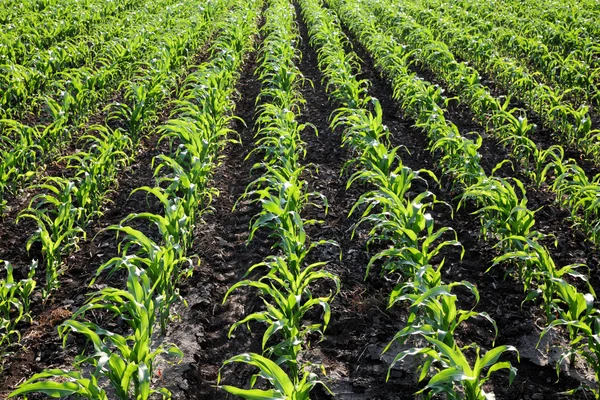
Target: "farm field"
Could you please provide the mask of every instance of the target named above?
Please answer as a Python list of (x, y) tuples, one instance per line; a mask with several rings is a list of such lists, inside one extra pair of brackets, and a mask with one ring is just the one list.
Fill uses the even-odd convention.
[(150, 3), (133, 0), (0, 0), (0, 261), (0, 398), (174, 399), (468, 399), (600, 399), (600, 356), (599, 263), (600, 229), (600, 59), (599, 4), (591, 0), (498, 1), (384, 0), (158, 0)]

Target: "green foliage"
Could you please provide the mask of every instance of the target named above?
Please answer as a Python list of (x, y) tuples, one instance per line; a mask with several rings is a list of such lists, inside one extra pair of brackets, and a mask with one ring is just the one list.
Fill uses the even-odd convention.
[(37, 267), (37, 262), (32, 262), (27, 278), (16, 281), (13, 274), (14, 269), (11, 263), (4, 261), (4, 267), (6, 271), (6, 277), (0, 280), (0, 356), (4, 357), (6, 354), (6, 348), (11, 344), (20, 341), (21, 335), (18, 328), (18, 324), (22, 321), (31, 321), (30, 310), (30, 303), (31, 297), (36, 286), (36, 282), (33, 278)]

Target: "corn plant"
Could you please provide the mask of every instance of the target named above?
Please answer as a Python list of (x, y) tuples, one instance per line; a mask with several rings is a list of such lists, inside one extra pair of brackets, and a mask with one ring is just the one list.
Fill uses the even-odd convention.
[[(147, 274), (156, 294), (163, 299), (157, 308), (162, 334), (166, 333), (167, 324), (172, 317), (171, 308), (175, 303), (180, 302), (186, 303), (179, 293), (177, 287), (183, 279), (190, 276), (193, 270), (193, 261), (185, 256), (185, 249), (180, 243), (184, 243), (186, 239), (181, 237), (180, 229), (187, 229), (184, 224), (187, 216), (181, 214), (181, 207), (174, 206), (164, 208), (170, 211), (165, 217), (149, 213), (133, 214), (125, 218), (119, 226), (114, 226), (107, 228), (125, 236), (119, 247), (123, 255), (116, 257), (99, 267), (96, 273), (96, 278), (105, 270), (111, 273), (118, 269), (127, 268), (134, 266), (142, 270)], [(129, 226), (125, 226), (125, 223), (135, 219), (143, 219), (154, 223), (158, 227), (163, 243), (157, 243), (142, 232)], [(131, 255), (130, 251), (131, 247), (136, 249)]]
[(511, 156), (521, 165), (523, 165), (524, 171), (539, 189), (548, 180), (548, 176), (564, 169), (562, 165), (564, 157), (564, 150), (561, 146), (555, 145), (551, 146), (546, 149), (539, 149), (531, 139), (514, 135), (509, 135), (502, 141), (510, 143), (511, 151)]
[[(401, 352), (395, 359), (393, 365), (408, 356), (423, 356), (426, 360), (421, 367), (419, 381), (424, 381), (427, 377), (430, 367), (434, 369), (434, 375), (427, 380), (426, 386), (416, 393), (424, 393), (425, 399), (432, 399), (436, 395), (445, 394), (448, 399), (485, 400), (490, 399), (489, 394), (484, 390), (484, 386), (494, 372), (504, 369), (509, 369), (509, 384), (511, 384), (517, 371), (509, 361), (498, 361), (505, 352), (513, 352), (519, 355), (516, 347), (505, 345), (496, 347), (488, 351), (481, 357), (481, 347), (474, 344), (462, 348), (449, 346), (443, 342), (433, 337), (422, 336), (429, 343), (429, 347), (414, 348)], [(471, 362), (465, 351), (475, 349), (475, 363)]]
[[(252, 381), (256, 383), (256, 378), (260, 377), (272, 383), (273, 389), (265, 390), (250, 388), (252, 389), (242, 389), (227, 385), (219, 386), (224, 390), (234, 395), (247, 399), (260, 399), (264, 398), (285, 400), (289, 399), (300, 400), (310, 400), (309, 394), (314, 387), (319, 384), (324, 386), (323, 382), (319, 380), (317, 375), (308, 371), (304, 373), (302, 380), (292, 380), (278, 364), (265, 357), (255, 353), (245, 353), (233, 357), (225, 361), (223, 366), (236, 362), (251, 365), (257, 367), (260, 372), (255, 375)], [(220, 383), (220, 373), (218, 380)]]
[(517, 267), (519, 280), (523, 283), (524, 291), (528, 293), (524, 302), (542, 296), (546, 316), (549, 322), (553, 320), (557, 308), (557, 304), (561, 302), (559, 288), (564, 277), (577, 278), (588, 284), (589, 290), (593, 292), (586, 275), (577, 270), (585, 265), (577, 264), (570, 264), (561, 268), (557, 267), (550, 254), (549, 250), (535, 239), (516, 236), (512, 236), (504, 239), (512, 243), (513, 251), (508, 251), (495, 258), (491, 268), (504, 262), (509, 261)]
[(590, 240), (595, 244), (599, 243), (600, 237), (600, 225), (597, 221), (597, 216), (600, 215), (600, 203), (597, 196), (600, 192), (600, 175), (594, 176), (591, 180), (582, 168), (572, 162), (568, 161), (561, 165), (552, 186), (557, 195), (557, 202), (568, 207), (571, 214), (571, 218), (575, 225), (581, 227), (587, 234)]
[[(494, 327), (494, 340), (498, 333), (496, 324), (487, 313), (473, 311), (479, 300), (479, 293), (475, 286), (467, 282), (454, 282), (443, 286), (439, 280), (424, 279), (420, 277), (412, 284), (408, 282), (399, 285), (391, 292), (389, 300), (389, 308), (399, 302), (407, 302), (409, 306), (409, 314), (406, 327), (397, 333), (393, 339), (383, 351), (387, 352), (393, 343), (397, 341), (403, 342), (412, 335), (423, 334), (436, 338), (451, 347), (455, 345), (454, 333), (457, 327), (465, 321), (471, 318), (478, 317), (486, 319)], [(475, 306), (468, 310), (459, 309), (456, 304), (457, 296), (451, 293), (453, 288), (462, 286), (468, 289), (475, 297)], [(423, 268), (432, 268), (430, 265)]]
[[(576, 302), (577, 314), (564, 315), (564, 318), (558, 318), (553, 321), (542, 331), (538, 345), (541, 340), (548, 332), (561, 326), (568, 330), (570, 338), (569, 348), (564, 351), (561, 357), (557, 362), (556, 366), (557, 376), (560, 372), (561, 363), (567, 358), (573, 363), (578, 356), (584, 359), (593, 370), (596, 382), (600, 381), (600, 344), (599, 340), (600, 326), (600, 317), (596, 308), (593, 307), (593, 297), (588, 293), (583, 299), (579, 298)], [(573, 393), (583, 388), (593, 393), (595, 399), (600, 399), (600, 390), (596, 387), (591, 387), (588, 385), (582, 385), (582, 387), (568, 391), (567, 393)], [(568, 316), (573, 317), (578, 316), (569, 320)]]
[(42, 255), (44, 259), (46, 271), (46, 279), (43, 297), (47, 298), (50, 293), (58, 287), (58, 278), (62, 271), (63, 266), (62, 257), (69, 249), (77, 246), (77, 242), (80, 236), (85, 237), (85, 231), (79, 226), (84, 210), (76, 204), (77, 189), (72, 181), (55, 177), (48, 177), (46, 183), (33, 186), (48, 191), (34, 196), (30, 202), (29, 208), (20, 213), (17, 219), (17, 223), (23, 218), (31, 219), (37, 225), (38, 229), (27, 241), (26, 247), (29, 252), (34, 243), (40, 242), (42, 247)]
[[(79, 333), (93, 344), (95, 352), (90, 356), (81, 355), (76, 360), (77, 365), (89, 365), (93, 368), (92, 379), (84, 378), (79, 371), (68, 372), (60, 370), (48, 370), (33, 377), (11, 393), (10, 397), (33, 392), (40, 392), (56, 397), (75, 394), (92, 399), (105, 399), (107, 394), (98, 385), (98, 379), (107, 378), (116, 397), (124, 400), (133, 397), (137, 399), (146, 399), (155, 394), (160, 394), (164, 399), (171, 396), (166, 388), (151, 389), (154, 361), (158, 354), (165, 353), (180, 357), (183, 355), (178, 348), (173, 346), (168, 349), (162, 345), (154, 349), (152, 343), (152, 335), (155, 322), (156, 310), (165, 299), (161, 296), (156, 296), (148, 275), (134, 266), (129, 266), (126, 290), (107, 288), (95, 293), (88, 302), (59, 327), (59, 332), (65, 345), (69, 333)], [(106, 330), (95, 323), (77, 320), (96, 310), (112, 313), (115, 318), (122, 318), (132, 332), (124, 335)], [(45, 378), (69, 378), (60, 382)]]
[(75, 170), (73, 181), (76, 186), (75, 197), (76, 202), (82, 209), (81, 223), (85, 223), (100, 215), (107, 196), (115, 187), (114, 181), (120, 170), (132, 161), (131, 152), (132, 146), (131, 139), (117, 130), (113, 131), (103, 127), (91, 127), (98, 132), (98, 136), (84, 135), (81, 139), (89, 149), (89, 151), (82, 151), (60, 158), (67, 162), (67, 169)]
[[(453, 188), (462, 187), (466, 187), (479, 181), (485, 175), (480, 163), (481, 156), (478, 151), (482, 144), (482, 140), (481, 136), (477, 135), (475, 140), (469, 139), (461, 135), (458, 129), (454, 124), (449, 127), (449, 132), (432, 141), (431, 151), (440, 155), (439, 162), (445, 175), (451, 179)], [(429, 124), (425, 123), (419, 126), (426, 128)]]
[[(16, 396), (29, 394), (38, 392), (54, 398), (58, 398), (75, 395), (85, 399), (94, 400), (109, 400), (105, 390), (101, 388), (97, 378), (93, 375), (86, 377), (81, 372), (58, 369), (49, 369), (39, 373), (35, 374), (27, 380), (18, 388), (10, 394), (9, 398)], [(53, 379), (62, 379), (61, 383)]]
[(27, 278), (16, 281), (13, 274), (13, 266), (5, 260), (4, 265), (6, 272), (6, 277), (0, 281), (0, 355), (4, 356), (4, 349), (10, 344), (20, 340), (20, 333), (16, 326), (22, 321), (31, 321), (30, 310), (30, 299), (37, 282), (33, 279), (36, 271), (37, 261), (32, 262)]
[[(252, 321), (265, 323), (268, 327), (263, 336), (262, 344), (263, 352), (276, 356), (279, 364), (285, 363), (295, 381), (301, 380), (301, 366), (297, 364), (299, 355), (310, 334), (319, 333), (322, 337), (330, 319), (330, 303), (334, 295), (340, 291), (340, 279), (332, 273), (319, 269), (327, 263), (319, 262), (308, 265), (303, 265), (309, 249), (297, 259), (286, 260), (282, 257), (273, 256), (260, 263), (253, 265), (248, 271), (246, 275), (259, 268), (266, 267), (269, 271), (257, 281), (249, 280), (242, 280), (231, 287), (226, 294), (224, 300), (236, 289), (247, 286), (257, 288), (261, 293), (267, 310), (249, 315), (231, 326), (230, 335), (239, 326)], [(324, 297), (313, 297), (309, 286), (319, 280), (330, 280), (336, 285), (336, 292)], [(302, 321), (305, 314), (317, 306), (323, 309), (323, 322), (304, 325)], [(270, 340), (274, 339), (276, 334), (281, 337), (276, 343), (267, 346)]]
[(126, 91), (126, 99), (129, 103), (119, 103), (114, 110), (112, 110), (107, 122), (114, 120), (124, 121), (127, 132), (134, 143), (138, 143), (142, 133), (143, 126), (152, 122), (154, 117), (153, 112), (153, 107), (163, 89), (159, 84), (149, 87), (143, 84), (133, 84)]
[[(502, 239), (515, 236), (520, 237), (539, 237), (539, 232), (533, 230), (535, 222), (535, 212), (527, 208), (526, 190), (521, 182), (515, 178), (510, 179), (515, 183), (514, 187), (507, 179), (492, 177), (483, 179), (466, 189), (459, 203), (459, 208), (467, 201), (471, 200), (476, 202), (479, 208), (473, 213), (480, 216), (481, 224), (481, 232), (483, 236), (494, 235), (498, 238)], [(500, 246), (510, 248), (514, 244), (510, 241), (500, 241)], [(521, 199), (517, 193), (515, 186), (521, 191)]]

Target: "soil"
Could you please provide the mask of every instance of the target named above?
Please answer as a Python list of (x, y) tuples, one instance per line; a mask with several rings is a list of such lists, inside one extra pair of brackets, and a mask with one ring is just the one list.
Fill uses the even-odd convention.
[[(409, 359), (391, 369), (389, 381), (385, 378), (394, 355), (405, 349), (395, 345), (382, 356), (383, 349), (406, 322), (407, 310), (403, 304), (388, 308), (388, 295), (397, 282), (394, 276), (382, 276), (375, 267), (365, 279), (366, 265), (376, 249), (365, 250), (368, 231), (359, 228), (352, 238), (356, 216), (347, 217), (352, 206), (368, 188), (357, 184), (345, 189), (350, 170), (340, 173), (355, 154), (341, 145), (341, 132), (329, 129), (329, 118), (335, 106), (327, 97), (314, 49), (310, 47), (305, 24), (299, 16), (301, 62), (298, 68), (311, 83), (301, 89), (307, 102), (300, 121), (315, 124), (318, 136), (309, 128), (303, 132), (307, 153), (304, 163), (312, 166), (305, 176), (310, 191), (317, 190), (328, 198), (329, 210), (308, 209), (305, 217), (321, 219), (325, 222), (307, 229), (311, 240), (334, 239), (341, 249), (328, 245), (316, 249), (311, 258), (329, 262), (326, 268), (339, 276), (343, 287), (332, 303), (332, 317), (322, 342), (315, 338), (305, 356), (312, 361), (322, 363), (328, 375), (321, 378), (340, 400), (416, 399), (418, 360)], [(240, 326), (229, 339), (228, 330), (234, 322), (263, 306), (253, 290), (237, 290), (222, 304), (228, 289), (242, 278), (249, 267), (273, 253), (272, 242), (262, 231), (248, 244), (249, 224), (258, 211), (257, 204), (239, 198), (258, 174), (250, 169), (261, 157), (250, 153), (254, 146), (255, 100), (261, 89), (255, 73), (257, 52), (248, 57), (238, 85), (236, 115), (246, 123), (235, 121), (233, 127), (240, 135), (242, 144), (229, 144), (215, 173), (213, 185), (219, 192), (202, 224), (197, 227), (193, 253), (199, 260), (192, 277), (183, 283), (181, 292), (189, 305), (177, 309), (181, 317), (170, 325), (167, 336), (156, 340), (176, 343), (186, 355), (180, 363), (159, 362), (154, 384), (171, 389), (174, 399), (232, 399), (217, 387), (220, 368), (227, 358), (245, 352), (260, 352), (261, 327), (254, 324), (251, 331)], [(453, 227), (466, 252), (461, 260), (459, 247), (445, 252), (444, 280), (448, 282), (465, 280), (476, 284), (482, 298), (478, 304), (466, 290), (456, 290), (461, 306), (488, 313), (496, 321), (499, 333), (494, 345), (513, 344), (520, 352), (520, 361), (514, 356), (506, 357), (520, 370), (510, 387), (507, 373), (499, 372), (487, 383), (498, 399), (558, 399), (560, 393), (577, 387), (587, 377), (585, 368), (563, 369), (557, 382), (554, 364), (558, 356), (556, 346), (566, 343), (562, 331), (551, 335), (535, 349), (544, 317), (539, 305), (532, 303), (521, 304), (525, 297), (521, 284), (505, 274), (500, 266), (487, 272), (496, 251), (479, 236), (479, 223), (469, 207), (456, 210), (456, 194), (431, 182), (428, 187), (440, 199), (453, 206), (454, 214), (445, 206), (434, 207), (433, 215), (438, 227)], [(69, 340), (63, 350), (55, 328), (86, 300), (84, 295), (105, 284), (120, 284), (123, 275), (99, 280), (92, 289), (87, 286), (99, 265), (118, 253), (114, 234), (103, 230), (132, 212), (147, 211), (160, 212), (160, 206), (140, 193), (128, 196), (135, 187), (154, 184), (150, 160), (165, 150), (152, 135), (141, 144), (136, 163), (121, 175), (117, 189), (103, 216), (89, 229), (87, 238), (68, 260), (69, 268), (61, 280), (61, 290), (46, 304), (36, 297), (33, 310), (34, 323), (22, 326), (23, 340), (13, 351), (0, 376), (0, 398), (4, 398), (15, 385), (44, 368), (67, 368), (86, 344), (77, 338)], [(389, 83), (380, 76), (368, 54), (346, 30), (361, 61), (361, 77), (371, 81), (369, 93), (382, 103), (383, 122), (391, 131), (392, 145), (407, 147), (399, 152), (405, 165), (413, 169), (436, 169), (423, 134), (397, 110)], [(580, 261), (589, 263), (594, 287), (600, 288), (597, 255), (566, 222), (564, 212), (554, 206), (550, 193), (527, 186), (530, 208), (544, 206), (538, 213), (538, 230), (557, 235), (559, 246), (551, 251), (558, 266)], [(31, 259), (41, 257), (39, 247), (24, 253), (23, 241), (32, 228), (25, 223), (14, 225), (14, 214), (0, 223), (0, 257), (21, 266), (20, 275)], [(475, 342), (485, 350), (493, 347), (493, 327), (480, 317), (462, 325), (457, 340), (465, 345)], [(486, 173), (508, 155), (492, 138), (485, 138), (480, 150)], [(462, 132), (481, 131), (467, 109), (455, 103), (448, 110), (448, 119), (456, 123)], [(239, 364), (222, 368), (221, 381), (230, 385), (247, 386), (253, 371)], [(334, 398), (320, 386), (310, 396), (315, 400)], [(21, 195), (15, 210), (28, 202), (27, 194)], [(426, 71), (416, 71), (426, 79), (436, 79)], [(571, 398), (582, 399), (586, 396), (580, 392)], [(324, 286), (315, 290), (330, 290)]]

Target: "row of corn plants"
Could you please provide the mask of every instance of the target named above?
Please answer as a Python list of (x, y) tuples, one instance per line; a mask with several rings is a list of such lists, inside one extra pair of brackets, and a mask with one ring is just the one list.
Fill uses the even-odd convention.
[[(177, 26), (177, 19), (172, 18), (173, 12), (181, 12), (180, 17), (185, 18), (198, 11), (198, 7), (185, 7), (183, 3), (159, 2), (153, 4), (116, 15), (94, 28), (98, 31), (91, 31), (83, 37), (74, 37), (31, 55), (31, 58), (20, 63), (7, 61), (0, 63), (0, 69), (3, 73), (0, 83), (2, 94), (0, 101), (0, 117), (22, 119), (27, 115), (39, 113), (42, 106), (50, 100), (61, 99), (60, 92), (71, 90), (70, 81), (74, 78), (84, 81), (97, 79), (106, 73), (107, 67), (112, 67), (111, 72), (107, 77), (116, 79), (120, 70), (122, 75), (131, 68), (123, 64), (123, 60), (115, 59), (115, 53), (122, 53), (122, 47), (130, 40), (139, 47), (145, 43), (135, 38), (143, 33), (148, 41), (159, 36), (167, 28)], [(112, 65), (116, 61), (122, 61), (118, 68)], [(149, 24), (149, 21), (160, 22), (159, 26)], [(139, 25), (137, 30), (132, 29), (132, 25)]]
[(14, 273), (14, 266), (10, 263), (4, 260), (4, 277), (0, 279), (0, 373), (3, 369), (3, 362), (10, 354), (10, 347), (21, 340), (20, 323), (30, 323), (32, 320), (30, 313), (30, 304), (31, 298), (36, 286), (36, 282), (34, 278), (37, 266), (37, 262), (32, 263), (26, 278), (20, 279), (15, 278)]
[[(83, 28), (84, 32), (73, 32), (73, 35), (42, 48), (32, 47), (26, 53), (18, 54), (19, 46), (27, 46), (26, 35), (21, 42), (15, 43), (11, 46), (2, 47), (0, 58), (0, 64), (6, 68), (12, 65), (27, 67), (36, 67), (41, 71), (57, 72), (61, 69), (81, 65), (100, 49), (95, 48), (115, 36), (110, 29), (111, 24), (122, 29), (124, 21), (134, 21), (133, 18), (138, 18), (137, 14), (141, 13), (143, 5), (138, 3), (133, 7), (122, 9), (117, 15), (110, 12), (105, 13), (104, 19), (97, 21), (93, 24), (87, 26), (83, 25), (75, 28)], [(72, 49), (72, 59), (65, 59), (64, 53), (65, 49)], [(87, 36), (90, 47), (86, 49), (83, 44)], [(95, 4), (93, 8), (101, 8), (103, 4)], [(17, 34), (13, 29), (9, 34), (14, 35)], [(153, 10), (153, 7), (148, 7), (147, 10)], [(131, 1), (131, 5), (136, 4)]]
[[(493, 80), (496, 85), (521, 102), (538, 115), (545, 126), (561, 138), (565, 143), (578, 148), (597, 162), (600, 156), (600, 151), (597, 140), (598, 130), (593, 127), (588, 105), (571, 104), (564, 100), (565, 93), (562, 89), (537, 82), (534, 75), (524, 66), (520, 65), (517, 61), (504, 58), (490, 47), (486, 38), (477, 37), (469, 32), (448, 23), (437, 24), (437, 20), (425, 19), (417, 5), (414, 9), (406, 7), (405, 11), (395, 12), (393, 16), (385, 16), (391, 24), (399, 25), (397, 28), (404, 31), (418, 29), (425, 39), (433, 37), (433, 33), (457, 56), (466, 60)], [(387, 0), (383, 0), (378, 3), (382, 9), (396, 8), (393, 3)], [(421, 23), (430, 28), (425, 30)]]
[(559, 145), (553, 145), (544, 149), (528, 137), (537, 126), (529, 122), (525, 113), (519, 108), (509, 108), (509, 102), (504, 99), (493, 97), (487, 87), (481, 83), (478, 71), (463, 62), (457, 62), (452, 54), (443, 43), (435, 40), (420, 29), (406, 29), (392, 22), (402, 18), (397, 8), (384, 6), (379, 3), (375, 5), (369, 2), (368, 5), (373, 7), (376, 16), (380, 17), (384, 25), (392, 31), (405, 47), (410, 61), (426, 66), (444, 81), (459, 96), (459, 100), (470, 108), (478, 121), (487, 131), (497, 137), (499, 141), (510, 149), (512, 157), (521, 165), (523, 170), (538, 188), (547, 183), (556, 196), (557, 202), (568, 210), (575, 225), (583, 231), (592, 243), (600, 245), (600, 202), (595, 201), (600, 189), (600, 175), (590, 179), (574, 159), (564, 160), (564, 149)]
[[(382, 264), (382, 272), (400, 280), (390, 295), (389, 308), (401, 302), (409, 306), (408, 323), (393, 339), (384, 351), (388, 351), (394, 342), (403, 343), (416, 335), (420, 336), (427, 345), (420, 348), (411, 348), (397, 355), (389, 369), (408, 356), (422, 356), (419, 381), (429, 378), (424, 388), (418, 392), (429, 398), (436, 394), (445, 393), (451, 398), (459, 398), (462, 391), (467, 399), (486, 399), (484, 385), (495, 371), (509, 368), (512, 382), (516, 369), (508, 362), (498, 361), (502, 354), (517, 349), (506, 345), (493, 348), (480, 355), (481, 347), (475, 343), (462, 347), (456, 342), (454, 334), (459, 325), (471, 318), (486, 318), (496, 330), (495, 322), (486, 314), (459, 308), (457, 295), (452, 293), (453, 287), (462, 286), (470, 290), (477, 302), (479, 295), (475, 286), (466, 281), (446, 283), (442, 280), (443, 254), (446, 246), (461, 246), (454, 231), (447, 227), (437, 227), (429, 211), (436, 204), (440, 203), (429, 190), (418, 191), (418, 182), (427, 184), (424, 175), (436, 179), (433, 173), (426, 170), (414, 171), (403, 165), (399, 155), (399, 147), (391, 148), (388, 141), (389, 132), (382, 122), (381, 109), (377, 100), (370, 98), (367, 93), (368, 82), (355, 78), (360, 71), (356, 55), (343, 51), (348, 45), (334, 14), (323, 9), (319, 0), (300, 0), (312, 43), (317, 49), (319, 65), (325, 76), (332, 100), (339, 105), (332, 119), (332, 126), (344, 128), (343, 143), (356, 153), (356, 157), (351, 163), (355, 170), (348, 182), (348, 187), (359, 180), (375, 188), (362, 195), (350, 213), (363, 210), (357, 225), (370, 224), (368, 245), (376, 244), (384, 248), (371, 257), (366, 274), (376, 262)], [(474, 362), (469, 361), (468, 351), (474, 351), (477, 356)]]
[(33, 220), (38, 227), (26, 244), (28, 251), (34, 243), (41, 243), (46, 272), (44, 299), (58, 287), (60, 274), (64, 271), (63, 256), (70, 253), (80, 239), (85, 237), (85, 229), (92, 220), (101, 214), (108, 195), (115, 189), (114, 182), (122, 168), (134, 161), (140, 139), (156, 119), (156, 115), (165, 100), (178, 82), (178, 78), (194, 60), (194, 50), (202, 48), (215, 29), (214, 23), (227, 9), (228, 1), (217, 1), (212, 11), (203, 15), (203, 36), (191, 31), (182, 34), (181, 41), (182, 47), (177, 51), (163, 51), (147, 68), (131, 81), (124, 91), (126, 103), (116, 105), (108, 117), (108, 121), (117, 120), (124, 126), (114, 129), (104, 124), (93, 127), (93, 132), (80, 138), (84, 149), (62, 158), (68, 170), (76, 171), (73, 176), (51, 176), (43, 178), (42, 182), (31, 186), (31, 190), (41, 190), (31, 200), (28, 207), (19, 214), (17, 222), (24, 218)]
[[(541, 2), (530, 0), (519, 5), (508, 2), (504, 3), (494, 0), (471, 2), (460, 0), (454, 4), (470, 13), (473, 19), (486, 19), (490, 21), (490, 26), (505, 26), (516, 32), (520, 36), (539, 40), (550, 49), (565, 56), (572, 54), (595, 66), (600, 49), (598, 45), (598, 27), (594, 20), (594, 16), (598, 11), (597, 4), (588, 1), (582, 2), (565, 2), (557, 0), (548, 0)], [(535, 14), (535, 18), (530, 17)]]
[[(252, 152), (262, 154), (262, 160), (253, 167), (263, 174), (250, 184), (242, 197), (260, 205), (262, 210), (251, 221), (249, 241), (253, 240), (257, 231), (266, 231), (274, 241), (273, 248), (277, 249), (277, 254), (269, 256), (263, 261), (250, 267), (245, 279), (233, 285), (226, 294), (224, 301), (236, 290), (245, 287), (258, 289), (266, 309), (246, 316), (231, 327), (230, 335), (241, 325), (258, 322), (266, 326), (262, 339), (262, 354), (246, 353), (235, 356), (224, 362), (224, 366), (233, 363), (244, 363), (258, 368), (259, 372), (251, 380), (249, 389), (225, 385), (220, 387), (227, 392), (248, 399), (309, 399), (311, 390), (320, 382), (316, 373), (316, 366), (303, 357), (312, 335), (317, 334), (322, 337), (330, 319), (330, 303), (340, 288), (339, 277), (325, 270), (326, 261), (308, 262), (310, 254), (317, 245), (338, 245), (331, 240), (310, 241), (305, 230), (306, 226), (320, 223), (302, 217), (307, 206), (327, 207), (326, 199), (320, 193), (307, 193), (307, 183), (303, 177), (310, 168), (301, 164), (306, 149), (301, 135), (309, 125), (299, 123), (298, 118), (305, 100), (300, 93), (300, 86), (306, 83), (296, 64), (300, 56), (296, 46), (300, 38), (295, 21), (295, 10), (288, 0), (270, 0), (262, 32), (265, 38), (260, 48), (257, 74), (262, 86), (258, 99), (257, 146)], [(336, 290), (325, 296), (316, 296), (313, 290), (317, 281), (331, 281)], [(266, 379), (267, 390), (255, 387), (257, 382), (256, 376)], [(314, 309), (323, 309), (318, 322), (310, 319)]]
[[(36, 392), (41, 392), (54, 397), (78, 396), (92, 399), (147, 399), (153, 396), (171, 397), (167, 388), (151, 388), (157, 355), (165, 352), (180, 358), (183, 353), (174, 345), (157, 342), (154, 331), (160, 326), (162, 334), (166, 333), (167, 324), (175, 315), (171, 307), (178, 302), (184, 302), (178, 291), (178, 283), (192, 272), (192, 260), (185, 255), (192, 245), (194, 227), (209, 207), (214, 193), (208, 186), (214, 169), (219, 159), (219, 151), (227, 141), (233, 108), (231, 99), (244, 57), (251, 50), (260, 6), (259, 0), (235, 5), (230, 14), (224, 21), (216, 21), (216, 26), (221, 32), (212, 47), (210, 61), (197, 67), (186, 79), (171, 120), (161, 128), (162, 139), (172, 143), (171, 155), (160, 155), (154, 160), (157, 187), (142, 187), (138, 189), (156, 197), (164, 207), (164, 214), (139, 213), (128, 216), (119, 225), (108, 228), (124, 236), (120, 246), (122, 255), (112, 259), (98, 268), (97, 277), (107, 271), (125, 270), (128, 274), (126, 289), (108, 287), (94, 294), (73, 316), (59, 327), (59, 334), (66, 340), (69, 334), (80, 333), (93, 344), (94, 352), (80, 355), (73, 370), (51, 369), (35, 375), (16, 389), (9, 397)], [(124, 331), (111, 331), (89, 320), (92, 312), (102, 312), (125, 321)], [(134, 220), (142, 220), (158, 227), (160, 240), (155, 241), (141, 231), (126, 224)]]
[(43, 50), (61, 41), (66, 41), (75, 36), (80, 36), (90, 33), (92, 29), (106, 19), (140, 6), (141, 2), (137, 0), (117, 0), (104, 2), (67, 0), (63, 2), (53, 1), (47, 1), (45, 6), (41, 9), (43, 1), (26, 1), (16, 4), (6, 5), (2, 4), (2, 12), (0, 20), (4, 28), (0, 34), (0, 63), (9, 60), (21, 63), (31, 54), (39, 50)]
[[(129, 30), (131, 36), (135, 30), (138, 39), (124, 42), (115, 37), (113, 49), (99, 69), (81, 74), (75, 71), (62, 77), (68, 84), (61, 93), (59, 99), (46, 98), (51, 117), (51, 123), (29, 126), (13, 119), (0, 120), (0, 130), (2, 137), (0, 148), (0, 205), (6, 205), (6, 196), (36, 176), (36, 170), (61, 152), (64, 147), (70, 142), (75, 134), (86, 127), (88, 118), (99, 110), (95, 109), (103, 101), (109, 99), (111, 94), (122, 92), (129, 86), (131, 81), (151, 70), (166, 67), (168, 72), (170, 65), (161, 65), (159, 60), (164, 59), (166, 54), (172, 54), (177, 62), (188, 56), (190, 39), (201, 40), (204, 34), (203, 29), (189, 29), (190, 22), (197, 28), (206, 24), (206, 19), (219, 9), (214, 2), (210, 2), (205, 9), (198, 9), (197, 5), (189, 4), (178, 7), (183, 17), (172, 19), (169, 27), (147, 30), (145, 39), (140, 33), (141, 26), (131, 26)], [(146, 18), (144, 26), (148, 27), (154, 23), (158, 16)], [(133, 114), (137, 111), (123, 105), (120, 112)], [(170, 12), (163, 10), (161, 15), (165, 18)]]
[(465, 10), (459, 7), (440, 7), (441, 3), (434, 0), (427, 0), (407, 5), (407, 9), (419, 7), (418, 13), (427, 14), (419, 17), (422, 21), (435, 19), (437, 24), (453, 24), (464, 29), (468, 29), (470, 34), (480, 39), (486, 39), (487, 45), (493, 51), (516, 62), (529, 68), (537, 81), (562, 90), (565, 94), (565, 99), (574, 104), (583, 101), (597, 105), (599, 98), (597, 92), (597, 88), (600, 81), (600, 65), (592, 66), (585, 58), (592, 62), (594, 58), (589, 55), (585, 56), (579, 52), (572, 52), (566, 55), (553, 51), (537, 37), (528, 37), (520, 35), (512, 29), (501, 25), (495, 25), (488, 19), (477, 18)]
[[(600, 357), (595, 345), (598, 332), (597, 310), (594, 306), (595, 296), (585, 274), (580, 272), (581, 265), (556, 266), (547, 247), (540, 242), (545, 236), (534, 229), (535, 221), (534, 212), (528, 209), (523, 186), (517, 179), (505, 179), (493, 176), (487, 177), (479, 164), (478, 144), (461, 136), (456, 127), (444, 117), (444, 98), (439, 87), (431, 85), (410, 72), (406, 51), (390, 34), (384, 33), (378, 28), (379, 22), (377, 18), (361, 7), (341, 0), (328, 2), (342, 17), (352, 31), (373, 56), (377, 64), (392, 81), (394, 95), (407, 115), (415, 119), (416, 123), (429, 136), (429, 148), (438, 158), (439, 167), (446, 176), (451, 177), (457, 188), (464, 190), (458, 207), (471, 202), (476, 208), (475, 215), (480, 216), (482, 237), (495, 241), (498, 254), (494, 260), (493, 266), (502, 264), (523, 283), (526, 301), (540, 299), (547, 318), (548, 327), (543, 333), (559, 325), (567, 326), (571, 346), (564, 350), (564, 358), (574, 360), (576, 354), (586, 359), (598, 378), (600, 373), (598, 361)], [(578, 291), (577, 286), (582, 286), (589, 292), (583, 293)], [(598, 390), (589, 387), (598, 398)]]

